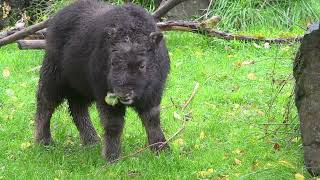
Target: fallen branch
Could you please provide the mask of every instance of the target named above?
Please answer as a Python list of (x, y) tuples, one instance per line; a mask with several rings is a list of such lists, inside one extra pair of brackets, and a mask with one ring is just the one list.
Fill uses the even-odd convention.
[[(208, 36), (215, 37), (227, 40), (253, 41), (259, 42), (278, 43), (283, 43), (300, 42), (302, 38), (303, 37), (281, 38), (272, 38), (256, 37), (252, 36), (238, 35), (221, 31), (204, 27), (203, 23), (196, 22), (192, 22), (180, 21), (181, 22), (174, 21), (170, 21), (168, 22), (158, 22), (157, 25), (160, 30), (165, 31), (179, 31), (190, 32), (204, 35)], [(23, 49), (44, 49), (45, 47), (45, 40), (38, 40), (37, 43), (33, 42), (34, 43), (28, 42), (32, 40), (24, 40), (25, 46), (21, 45), (22, 50)], [(46, 31), (41, 31), (41, 33), (45, 36)]]
[(169, 0), (162, 5), (160, 5), (160, 7), (153, 13), (153, 17), (157, 20), (160, 20), (160, 18), (167, 14), (170, 10), (176, 6), (184, 1), (187, 1), (185, 0)]
[(33, 49), (45, 49), (46, 43), (46, 41), (44, 40), (19, 40), (17, 41), (18, 47), (20, 50)]
[(231, 40), (250, 41), (256, 41), (272, 43), (287, 43), (301, 41), (302, 37), (282, 38), (272, 38), (258, 37), (242, 35), (238, 35), (221, 31), (214, 29), (203, 27), (202, 23), (197, 22), (175, 21), (171, 21), (167, 22), (161, 22), (157, 23), (157, 26), (163, 31), (181, 31), (197, 33), (204, 35), (215, 37), (227, 40)]
[(190, 103), (194, 97), (199, 87), (199, 83), (197, 81), (195, 85), (195, 86), (191, 95), (182, 107), (182, 110), (186, 110), (185, 109)]
[(20, 39), (22, 39), (28, 36), (29, 35), (36, 33), (38, 31), (47, 27), (49, 19), (40, 23), (30, 26), (15, 33), (1, 39), (0, 40), (0, 46), (6, 45), (16, 41)]

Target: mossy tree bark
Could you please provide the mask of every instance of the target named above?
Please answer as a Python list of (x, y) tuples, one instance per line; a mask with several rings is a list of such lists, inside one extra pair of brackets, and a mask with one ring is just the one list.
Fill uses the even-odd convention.
[(310, 27), (308, 31), (303, 38), (300, 48), (296, 56), (294, 64), (294, 76), (296, 81), (295, 88), (295, 100), (299, 115), (302, 140), (304, 152), (304, 158), (306, 167), (311, 174), (315, 176), (320, 176), (320, 31), (319, 24), (315, 24)]

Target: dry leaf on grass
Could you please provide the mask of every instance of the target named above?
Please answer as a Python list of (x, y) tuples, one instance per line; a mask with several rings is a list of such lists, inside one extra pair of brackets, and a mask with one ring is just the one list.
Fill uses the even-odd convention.
[(7, 66), (5, 69), (4, 67), (2, 74), (4, 78), (5, 78), (9, 77), (11, 73), (10, 72), (9, 68)]
[(31, 143), (30, 142), (26, 142), (21, 144), (21, 149), (24, 150), (30, 147), (31, 145)]
[(205, 133), (202, 131), (200, 134), (200, 140), (203, 140), (205, 137)]
[(237, 165), (241, 165), (242, 163), (242, 161), (236, 158), (235, 159), (235, 164)]
[(256, 78), (257, 78), (255, 73), (249, 73), (247, 77), (248, 77), (249, 80), (256, 80)]

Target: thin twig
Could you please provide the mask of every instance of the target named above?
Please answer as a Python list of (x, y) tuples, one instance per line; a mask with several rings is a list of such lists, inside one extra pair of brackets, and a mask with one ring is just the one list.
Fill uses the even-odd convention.
[(182, 110), (184, 110), (190, 103), (194, 97), (199, 87), (199, 83), (197, 81), (195, 85), (195, 86), (191, 95), (182, 107)]
[(164, 142), (164, 143), (160, 145), (160, 149), (161, 149), (167, 144), (175, 137), (179, 134), (185, 129), (186, 125), (186, 121), (184, 118), (184, 121), (182, 125), (177, 132), (173, 134), (169, 139), (168, 137), (168, 140)]
[(154, 143), (145, 147), (134, 152), (128, 155), (124, 156), (121, 157), (111, 161), (110, 163), (113, 163), (127, 158), (136, 156), (138, 154), (142, 152), (155, 145), (162, 144), (165, 142), (156, 142), (158, 143)]

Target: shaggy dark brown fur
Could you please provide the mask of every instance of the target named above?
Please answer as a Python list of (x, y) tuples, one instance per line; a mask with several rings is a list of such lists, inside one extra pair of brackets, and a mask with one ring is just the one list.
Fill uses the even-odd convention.
[[(52, 114), (56, 108), (65, 98), (68, 102), (70, 111), (74, 122), (80, 133), (81, 140), (86, 144), (96, 143), (99, 139), (89, 117), (88, 108), (92, 102), (95, 102), (100, 114), (101, 121), (105, 130), (103, 154), (110, 161), (118, 158), (120, 150), (120, 138), (124, 124), (124, 117), (127, 106), (133, 107), (141, 118), (147, 132), (149, 144), (166, 141), (160, 126), (160, 105), (162, 94), (169, 69), (169, 59), (167, 49), (160, 33), (152, 16), (142, 8), (132, 4), (120, 6), (114, 6), (93, 0), (78, 1), (57, 13), (50, 22), (48, 30), (46, 54), (41, 70), (37, 98), (36, 127), (35, 138), (38, 143), (50, 144), (52, 140), (50, 129), (50, 121)], [(116, 94), (121, 102), (114, 106), (107, 105), (104, 99), (108, 92)], [(160, 143), (151, 147), (156, 151), (160, 149)]]

